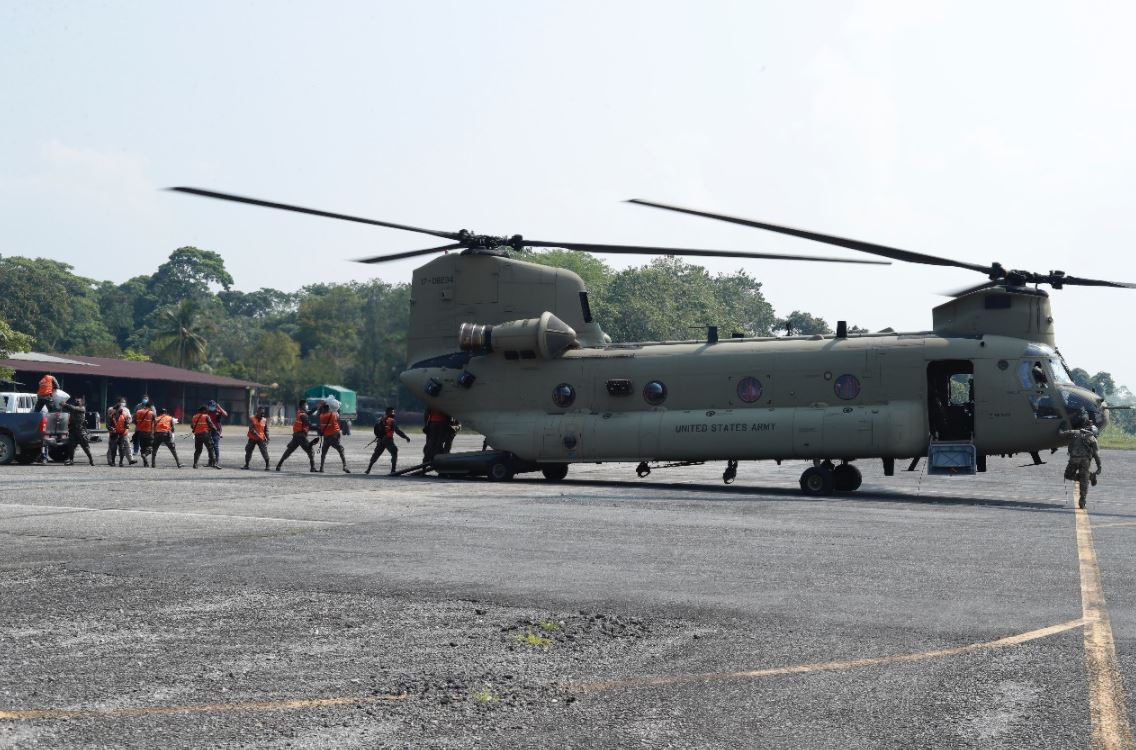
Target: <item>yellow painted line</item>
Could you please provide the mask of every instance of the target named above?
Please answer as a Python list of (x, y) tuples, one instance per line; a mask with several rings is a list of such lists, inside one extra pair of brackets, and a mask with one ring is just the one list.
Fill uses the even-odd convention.
[(296, 710), (347, 705), (369, 704), (408, 700), (410, 695), (405, 693), (398, 695), (387, 695), (356, 697), (342, 697), (202, 704), (192, 704), (176, 706), (140, 706), (105, 709), (46, 709), (15, 711), (0, 711), (0, 720), (20, 720), (111, 717), (128, 717), (161, 714), (183, 714), (242, 711)]
[(1017, 645), (1071, 630), (1086, 624), (1084, 619), (1078, 619), (994, 640), (943, 649), (887, 656), (758, 669), (754, 670), (731, 672), (717, 672), (683, 675), (653, 676), (623, 680), (574, 684), (569, 687), (586, 692), (594, 692), (625, 688), (674, 685), (701, 682), (736, 680), (842, 670), (864, 667), (913, 662), (966, 654)]
[(1115, 645), (1106, 607), (1092, 536), (1092, 527), (1086, 510), (1078, 507), (1075, 511), (1083, 612), (1085, 661), (1089, 688), (1089, 704), (1092, 730), (1091, 741), (1093, 750), (1132, 750), (1136, 747), (1128, 715), (1123, 684), (1115, 650)]
[(1114, 522), (1099, 524), (1092, 524), (1092, 527), (1096, 529), (1131, 526), (1136, 526), (1136, 521), (1124, 521), (1122, 522)]

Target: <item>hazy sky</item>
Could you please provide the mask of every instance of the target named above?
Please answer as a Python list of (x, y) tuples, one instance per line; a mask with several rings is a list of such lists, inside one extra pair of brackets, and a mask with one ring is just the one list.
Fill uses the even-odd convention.
[[(193, 2), (8, 2), (0, 3), (0, 227), (0, 252), (68, 261), (83, 275), (120, 280), (153, 270), (176, 247), (189, 244), (221, 252), (240, 289), (374, 277), (405, 282), (420, 258), (377, 267), (350, 263), (351, 258), (439, 244), (433, 238), (159, 192), (160, 186), (193, 185), (439, 229), (523, 234), (531, 238), (854, 256), (850, 251), (620, 203), (635, 196), (789, 224), (982, 263), (1136, 282), (1136, 139), (1133, 134), (1136, 6), (1130, 3), (732, 2)], [(759, 279), (779, 314), (799, 309), (872, 328), (928, 329), (937, 292), (979, 282), (972, 272), (919, 266), (857, 267), (727, 260), (705, 263), (718, 272), (743, 267)], [(1069, 289), (1053, 293), (1059, 343), (1071, 365), (1110, 372), (1136, 388), (1136, 356), (1125, 329), (1136, 291)], [(647, 259), (607, 257), (617, 267)]]

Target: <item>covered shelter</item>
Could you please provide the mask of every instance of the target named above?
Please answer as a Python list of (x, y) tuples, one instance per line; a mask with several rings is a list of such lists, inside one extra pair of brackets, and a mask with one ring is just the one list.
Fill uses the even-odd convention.
[(151, 362), (76, 355), (24, 352), (11, 354), (7, 359), (0, 359), (0, 366), (15, 370), (14, 380), (28, 385), (27, 389), (32, 390), (46, 372), (55, 376), (63, 390), (74, 397), (84, 396), (88, 410), (100, 410), (103, 414), (120, 396), (126, 398), (128, 406), (132, 409), (146, 393), (156, 406), (165, 408), (180, 421), (202, 404), (215, 399), (230, 415), (228, 423), (244, 424), (255, 405), (259, 383)]

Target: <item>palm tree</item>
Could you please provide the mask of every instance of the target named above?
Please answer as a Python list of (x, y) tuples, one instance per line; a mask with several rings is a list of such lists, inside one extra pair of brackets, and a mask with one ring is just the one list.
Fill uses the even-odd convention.
[(158, 313), (155, 334), (151, 340), (151, 346), (158, 355), (182, 368), (199, 366), (207, 360), (207, 341), (200, 333), (205, 327), (201, 320), (201, 309), (199, 304), (191, 299), (184, 299), (176, 306), (166, 307)]

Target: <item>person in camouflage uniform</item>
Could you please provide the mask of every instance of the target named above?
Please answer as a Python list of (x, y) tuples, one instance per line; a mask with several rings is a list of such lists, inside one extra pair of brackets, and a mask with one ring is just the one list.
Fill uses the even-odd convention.
[[(1078, 507), (1085, 508), (1090, 484), (1095, 485), (1097, 477), (1101, 474), (1102, 468), (1099, 452), (1099, 447), (1095, 435), (1096, 430), (1088, 419), (1086, 414), (1082, 413), (1081, 428), (1077, 429), (1059, 431), (1059, 437), (1069, 440), (1068, 459), (1065, 475), (1066, 479), (1075, 479), (1078, 484)], [(1096, 465), (1096, 473), (1090, 473), (1090, 464), (1094, 460)]]

